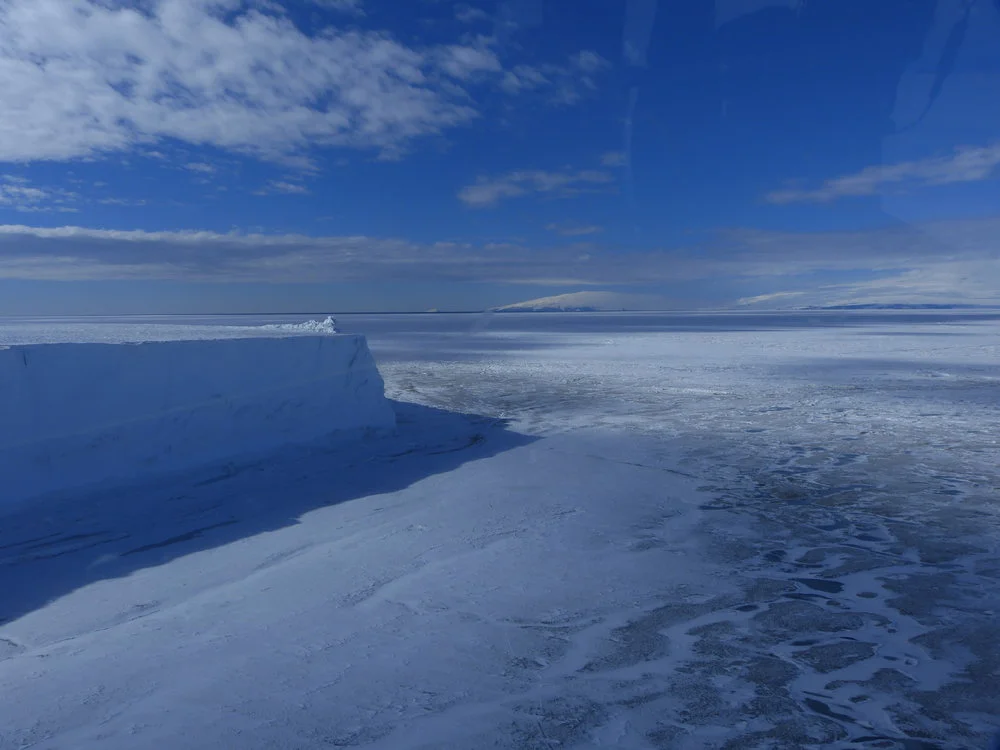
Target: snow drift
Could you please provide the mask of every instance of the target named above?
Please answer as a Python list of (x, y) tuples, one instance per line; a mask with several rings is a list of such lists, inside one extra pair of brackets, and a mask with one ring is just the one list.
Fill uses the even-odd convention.
[(305, 443), (339, 433), (394, 427), (394, 414), (384, 395), (384, 385), (363, 335), (275, 335), (269, 338), (155, 341), (143, 343), (57, 343), (0, 348), (0, 501), (24, 499), (49, 492), (150, 474), (168, 473), (266, 452), (288, 443)]

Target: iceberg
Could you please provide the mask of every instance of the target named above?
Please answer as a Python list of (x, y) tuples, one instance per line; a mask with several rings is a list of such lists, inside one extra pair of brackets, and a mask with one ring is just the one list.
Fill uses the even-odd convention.
[(289, 444), (307, 443), (333, 436), (393, 429), (396, 417), (384, 393), (384, 384), (363, 335), (334, 335), (331, 320), (283, 335), (277, 329), (268, 337), (250, 328), (246, 338), (202, 339), (195, 330), (190, 340), (101, 343), (47, 343), (0, 347), (0, 502), (21, 500), (52, 492), (179, 471), (264, 453)]

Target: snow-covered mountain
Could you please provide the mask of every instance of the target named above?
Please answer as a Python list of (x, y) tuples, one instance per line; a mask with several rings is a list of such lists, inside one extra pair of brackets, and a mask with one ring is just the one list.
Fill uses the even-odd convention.
[(540, 298), (495, 308), (498, 312), (580, 312), (661, 310), (670, 308), (666, 299), (653, 295), (632, 294), (602, 291), (581, 291), (572, 293)]

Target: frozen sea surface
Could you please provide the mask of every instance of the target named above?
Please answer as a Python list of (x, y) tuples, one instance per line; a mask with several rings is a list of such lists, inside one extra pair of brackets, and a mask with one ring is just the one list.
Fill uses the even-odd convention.
[[(294, 449), (249, 465), (232, 465), (162, 486), (134, 485), (83, 497), (57, 497), (0, 517), (0, 747), (379, 748), (982, 748), (1000, 718), (1000, 313), (839, 312), (790, 314), (494, 315), (337, 316), (341, 331), (366, 333), (400, 417), (398, 435), (346, 448)], [(302, 317), (0, 322), (0, 345), (74, 334), (123, 335), (120, 326), (223, 326), (300, 323)]]

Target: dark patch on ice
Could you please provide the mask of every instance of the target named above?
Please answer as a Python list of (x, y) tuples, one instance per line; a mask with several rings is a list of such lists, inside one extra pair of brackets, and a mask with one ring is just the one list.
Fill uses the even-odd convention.
[[(49, 560), (73, 554), (105, 545), (124, 540), (129, 538), (130, 534), (124, 534), (112, 537), (108, 537), (92, 543), (82, 545), (72, 546), (67, 549), (61, 549), (57, 552), (43, 553), (36, 552), (14, 561), (13, 564), (23, 564), (41, 560)], [(42, 549), (50, 548), (57, 546), (54, 544), (42, 547)]]
[(12, 549), (23, 546), (60, 536), (61, 532), (56, 532), (50, 534), (16, 542), (10, 544), (0, 545), (0, 550)]
[(817, 645), (795, 654), (795, 658), (807, 664), (818, 673), (826, 673), (835, 671), (851, 665), (871, 658), (875, 653), (875, 643), (843, 641), (838, 643)]
[(97, 537), (104, 536), (109, 532), (103, 531), (88, 533), (76, 534), (58, 537), (38, 544), (34, 544), (25, 548), (27, 550), (41, 549), (63, 544), (69, 542), (91, 539)]
[(833, 613), (808, 601), (778, 601), (771, 604), (766, 610), (755, 615), (753, 619), (764, 631), (778, 635), (784, 633), (791, 635), (812, 632), (840, 632), (861, 629), (865, 621), (863, 617), (855, 613), (841, 612)]
[(477, 433), (469, 437), (465, 443), (456, 447), (437, 450), (427, 452), (426, 455), (442, 455), (462, 451), (485, 442), (486, 438), (485, 435)]
[(643, 538), (631, 544), (630, 550), (637, 552), (641, 552), (664, 547), (666, 545), (662, 540), (654, 538)]
[(839, 467), (845, 466), (856, 462), (863, 457), (862, 454), (854, 453), (845, 453), (839, 455), (835, 460), (834, 464)]
[(682, 727), (674, 725), (659, 725), (657, 729), (646, 735), (650, 742), (659, 750), (676, 750), (684, 746), (681, 742), (688, 736), (689, 732)]
[(16, 641), (6, 637), (0, 637), (0, 661), (24, 652), (26, 650), (24, 646)]
[(872, 743), (868, 746), (875, 748), (899, 748), (899, 750), (943, 750), (943, 746), (937, 743), (921, 739), (901, 738), (895, 738), (873, 735), (869, 735), (856, 738), (851, 741), (854, 743)]
[(824, 702), (813, 698), (804, 698), (803, 703), (810, 709), (817, 713), (834, 719), (845, 720), (854, 723), (854, 718), (848, 715), (834, 711)]
[(794, 578), (795, 581), (815, 590), (833, 594), (841, 593), (844, 587), (842, 583), (825, 579), (805, 578)]
[(197, 529), (178, 535), (174, 536), (162, 541), (141, 546), (124, 552), (121, 556), (124, 557), (170, 546), (199, 538), (205, 532), (219, 528), (232, 525), (239, 521), (232, 519)]
[(792, 599), (804, 601), (826, 600), (825, 596), (819, 594), (815, 594), (798, 592), (793, 592), (791, 593), (785, 593), (783, 596), (789, 599)]
[(583, 696), (565, 696), (541, 703), (531, 703), (513, 707), (519, 719), (511, 735), (515, 747), (521, 748), (574, 746), (586, 739), (592, 731), (602, 725), (608, 718), (607, 707)]
[(223, 473), (206, 479), (196, 483), (194, 486), (199, 487), (204, 487), (231, 479), (242, 473), (234, 468)]

